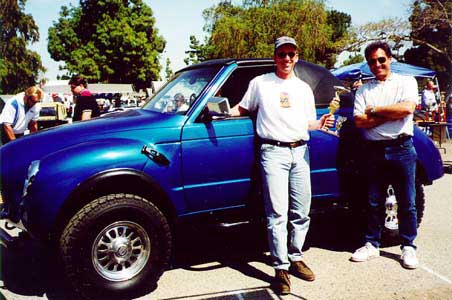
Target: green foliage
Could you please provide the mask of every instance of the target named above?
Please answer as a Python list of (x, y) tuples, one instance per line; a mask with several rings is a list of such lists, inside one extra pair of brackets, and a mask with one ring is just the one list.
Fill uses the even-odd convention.
[(393, 54), (398, 61), (403, 61), (403, 57), (399, 55), (399, 50), (406, 45), (408, 35), (410, 31), (410, 27), (407, 21), (400, 18), (387, 18), (376, 22), (372, 22), (356, 27), (352, 27), (349, 34), (351, 38), (349, 44), (346, 44), (342, 50), (353, 52), (358, 52), (370, 42), (383, 40), (388, 42), (391, 47)]
[(39, 41), (39, 35), (38, 28), (31, 15), (24, 14), (24, 9), (26, 0), (2, 0), (0, 8), (0, 94), (12, 94), (17, 93), (35, 84), (40, 71), (46, 71), (42, 65), (40, 56), (35, 52), (27, 49), (27, 43), (33, 43)]
[(365, 61), (365, 57), (363, 55), (359, 54), (354, 54), (356, 55), (350, 55), (347, 59), (343, 61), (342, 66), (345, 66), (353, 64), (358, 63)]
[(294, 37), (299, 45), (300, 57), (308, 61), (322, 64), (329, 68), (334, 64), (337, 48), (344, 44), (348, 37), (346, 33), (351, 19), (348, 15), (338, 12), (328, 12), (322, 0), (245, 0), (242, 6), (234, 6), (228, 1), (223, 1), (216, 6), (206, 9), (203, 13), (206, 22), (204, 29), (208, 35), (206, 43), (202, 45), (191, 40), (190, 51), (185, 63), (193, 63), (199, 60), (231, 57), (242, 58), (273, 57), (273, 42), (278, 36), (286, 35)]
[(172, 77), (174, 73), (171, 68), (170, 65), (171, 67), (171, 61), (168, 57), (166, 61), (165, 74), (165, 79), (168, 80)]
[(413, 48), (407, 50), (404, 55), (406, 62), (429, 68), (436, 70), (441, 90), (446, 90), (451, 89), (452, 73), (451, 67), (452, 63), (452, 0), (419, 0), (413, 2), (410, 20), (412, 30), (409, 38), (413, 41)]
[[(411, 15), (408, 22), (401, 19), (384, 19), (380, 21), (366, 24), (357, 28), (352, 28), (353, 31), (351, 35), (353, 39), (351, 43), (341, 50), (357, 51), (363, 46), (372, 41), (379, 40), (385, 40), (391, 45), (394, 57), (398, 60), (411, 64), (432, 69), (437, 72), (441, 90), (446, 90), (451, 89), (452, 43), (452, 0), (413, 0), (411, 6)], [(406, 47), (410, 48), (403, 52)]]
[(54, 60), (66, 62), (63, 69), (67, 71), (67, 76), (77, 73), (83, 75), (91, 82), (122, 83), (131, 83), (138, 89), (151, 86), (151, 81), (159, 79), (161, 66), (158, 59), (165, 46), (165, 40), (158, 34), (158, 30), (154, 28), (155, 22), (151, 8), (140, 0), (105, 0), (101, 1), (91, 0), (80, 0), (80, 7), (62, 7), (59, 19), (49, 29), (49, 39), (48, 50)]
[(212, 47), (207, 46), (209, 45), (204, 45), (200, 43), (200, 42), (195, 36), (191, 35), (190, 38), (190, 50), (189, 50), (185, 52), (188, 56), (183, 60), (185, 61), (186, 65), (195, 64), (203, 61), (211, 57), (210, 53)]
[(342, 12), (337, 11), (335, 10), (331, 10), (333, 11), (328, 11), (328, 15), (327, 19), (328, 23), (332, 26), (333, 32), (331, 38), (334, 40), (338, 40), (347, 35), (347, 32), (351, 25), (351, 16)]

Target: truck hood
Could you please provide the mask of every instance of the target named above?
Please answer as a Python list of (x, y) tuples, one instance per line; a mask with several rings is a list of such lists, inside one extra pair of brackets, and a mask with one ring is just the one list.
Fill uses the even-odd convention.
[[(48, 155), (72, 146), (88, 142), (120, 139), (124, 142), (128, 140), (145, 144), (152, 144), (180, 141), (180, 129), (187, 118), (182, 115), (164, 114), (141, 109), (136, 109), (111, 114), (107, 116), (85, 121), (59, 126), (28, 135), (0, 147), (1, 171), (0, 179), (3, 192), (13, 186), (22, 185), (27, 175), (27, 169), (31, 161), (39, 160)], [(160, 130), (165, 127), (169, 130)]]
[[(137, 109), (116, 113), (112, 113), (106, 116), (86, 121), (77, 122), (47, 129), (26, 136), (8, 144), (1, 148), (1, 153), (3, 158), (16, 157), (38, 159), (48, 153), (51, 153), (73, 145), (89, 141), (108, 138), (113, 138), (119, 136), (133, 139), (137, 135), (132, 133), (146, 131), (152, 132), (154, 128), (180, 128), (185, 120), (185, 116), (159, 113), (141, 109)], [(164, 142), (179, 138), (179, 135), (169, 136), (165, 136), (163, 141), (155, 140), (150, 133), (149, 138), (154, 142)]]

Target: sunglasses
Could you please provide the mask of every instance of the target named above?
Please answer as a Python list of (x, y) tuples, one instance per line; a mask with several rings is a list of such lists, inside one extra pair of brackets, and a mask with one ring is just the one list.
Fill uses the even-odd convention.
[(294, 52), (289, 52), (287, 53), (283, 52), (279, 52), (278, 54), (277, 52), (277, 56), (282, 59), (286, 57), (287, 56), (292, 59), (297, 54)]
[(387, 58), (385, 57), (379, 57), (376, 59), (369, 59), (368, 62), (369, 65), (374, 65), (377, 61), (381, 64), (385, 63), (387, 60)]

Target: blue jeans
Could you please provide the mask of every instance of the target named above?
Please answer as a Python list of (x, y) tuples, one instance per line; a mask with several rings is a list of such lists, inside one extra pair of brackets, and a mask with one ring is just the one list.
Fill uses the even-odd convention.
[(413, 243), (417, 235), (417, 215), (415, 203), (416, 191), (415, 183), (416, 171), (416, 163), (417, 155), (411, 138), (398, 145), (383, 146), (374, 143), (370, 143), (367, 151), (368, 155), (368, 170), (369, 188), (368, 197), (369, 211), (368, 222), (365, 240), (376, 247), (380, 247), (381, 232), (384, 225), (385, 213), (385, 201), (387, 194), (387, 185), (392, 183), (397, 201), (398, 209), (399, 233), (401, 240), (401, 246), (411, 246), (415, 248)]
[(299, 261), (302, 257), (302, 250), (310, 222), (309, 214), (311, 201), (311, 189), (309, 159), (309, 154), (308, 147), (305, 145), (294, 148), (283, 147), (267, 144), (261, 144), (261, 167), (262, 173), (265, 208), (267, 219), (267, 227), (269, 246), (273, 261), (273, 265), (275, 269), (283, 269), (288, 270), (290, 266), (290, 261)]

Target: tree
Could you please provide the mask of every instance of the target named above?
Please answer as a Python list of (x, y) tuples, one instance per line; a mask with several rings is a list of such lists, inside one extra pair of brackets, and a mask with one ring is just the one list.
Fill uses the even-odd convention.
[(412, 11), (409, 19), (412, 29), (410, 34), (410, 38), (413, 42), (413, 47), (407, 50), (404, 55), (407, 62), (433, 69), (437, 72), (438, 79), (442, 90), (451, 89), (452, 63), (452, 0), (418, 0), (412, 2)]
[(403, 60), (403, 54), (398, 53), (409, 41), (410, 26), (408, 22), (400, 18), (387, 18), (376, 22), (370, 22), (357, 27), (351, 27), (350, 38), (350, 42), (340, 49), (343, 51), (356, 52), (360, 52), (361, 48), (371, 42), (375, 41), (384, 40), (388, 42), (392, 48), (394, 57), (398, 60)]
[(48, 50), (54, 60), (59, 61), (64, 61), (63, 69), (68, 71), (68, 75), (76, 73), (83, 74), (90, 82), (125, 83), (132, 83), (137, 90), (151, 86), (151, 82), (160, 78), (159, 74), (161, 68), (159, 57), (165, 46), (165, 40), (158, 34), (158, 30), (154, 28), (155, 22), (152, 9), (140, 0), (106, 0), (102, 1), (90, 0), (80, 0), (80, 7), (62, 7), (59, 20), (49, 28), (49, 39)]
[[(233, 6), (230, 1), (222, 1), (216, 6), (204, 10), (203, 15), (206, 21), (204, 28), (208, 36), (205, 44), (200, 45), (192, 42), (190, 46), (192, 50), (187, 52), (192, 56), (185, 60), (190, 63), (197, 59), (207, 59), (231, 57), (241, 58), (268, 57), (273, 56), (273, 43), (276, 38), (283, 35), (293, 36), (300, 45), (300, 56), (305, 60), (331, 67), (334, 62), (338, 47), (348, 38), (346, 34), (351, 19), (348, 15), (339, 13), (328, 13), (322, 0), (245, 0), (241, 6)], [(339, 23), (344, 26), (334, 28)], [(336, 34), (333, 42), (333, 34)]]
[(347, 59), (343, 61), (342, 66), (345, 66), (357, 63), (360, 63), (364, 61), (365, 59), (363, 55), (359, 54), (355, 54), (353, 55), (349, 55), (348, 59)]
[(38, 28), (32, 16), (24, 13), (26, 0), (2, 0), (0, 7), (0, 94), (10, 94), (17, 93), (35, 84), (40, 72), (46, 72), (42, 64), (40, 56), (35, 52), (27, 49), (27, 43), (33, 43), (39, 41), (39, 35)]
[(173, 72), (171, 68), (171, 61), (168, 57), (166, 61), (165, 74), (165, 79), (168, 80), (172, 77), (174, 73)]
[(389, 43), (393, 51), (393, 55), (397, 60), (435, 70), (439, 80), (441, 90), (445, 90), (450, 89), (451, 80), (452, 52), (452, 0), (414, 0), (411, 5), (411, 15), (408, 21), (398, 18), (384, 19), (380, 21), (366, 24), (358, 27), (352, 28), (352, 42), (344, 47), (342, 51), (359, 51), (363, 46), (372, 41), (379, 40), (384, 40)]

